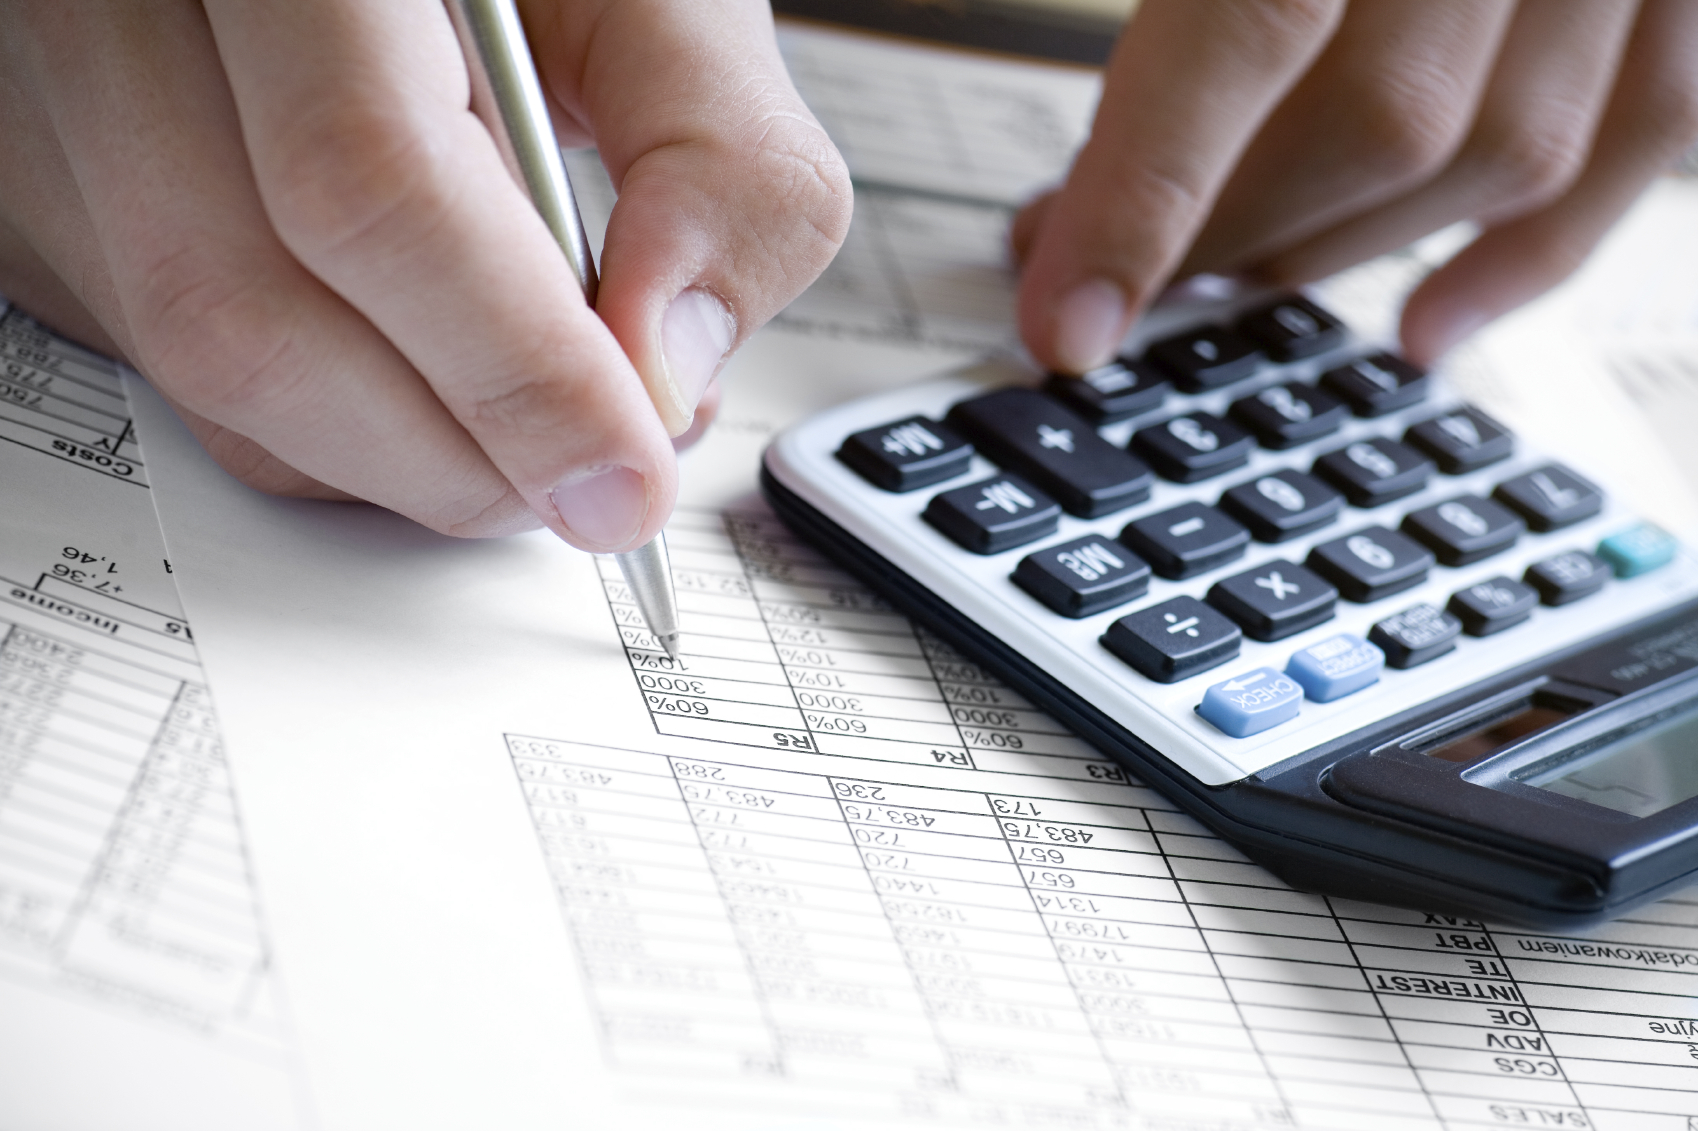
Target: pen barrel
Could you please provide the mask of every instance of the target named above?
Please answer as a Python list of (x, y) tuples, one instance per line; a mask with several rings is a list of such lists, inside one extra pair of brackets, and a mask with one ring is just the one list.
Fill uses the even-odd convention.
[(650, 543), (634, 551), (614, 556), (651, 633), (659, 639), (676, 636), (679, 631), (677, 605), (664, 534), (658, 534)]
[(595, 304), (599, 281), (593, 256), (553, 128), (522, 25), (512, 0), (445, 0), (469, 71), (473, 109), (486, 123), (509, 172), (524, 189), (567, 258), (592, 308)]

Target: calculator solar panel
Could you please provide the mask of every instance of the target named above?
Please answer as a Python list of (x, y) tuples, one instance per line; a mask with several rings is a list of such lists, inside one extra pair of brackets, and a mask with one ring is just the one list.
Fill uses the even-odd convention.
[(1358, 339), (1312, 298), (1263, 296), (1157, 312), (1145, 320), (1125, 360), (1077, 379), (1043, 375), (1002, 360), (828, 410), (783, 433), (766, 452), (764, 478), (776, 508), (830, 550), (852, 551), (868, 580), (908, 595), (903, 607), (942, 630), (965, 624), (1019, 686), (1022, 671), (1042, 673), (1052, 708), (1057, 696), (1130, 735), (1204, 788), (1226, 786), (1498, 677), (1534, 657), (1556, 654), (1698, 597), (1698, 564), (1667, 535), (1636, 517), (1586, 469), (1536, 451), (1506, 426), (1381, 346)]

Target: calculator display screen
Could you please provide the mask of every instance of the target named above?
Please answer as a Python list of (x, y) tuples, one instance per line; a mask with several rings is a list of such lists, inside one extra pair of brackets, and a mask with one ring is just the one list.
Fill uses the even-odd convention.
[(1637, 817), (1647, 817), (1698, 795), (1698, 709), (1691, 709), (1611, 743), (1578, 759), (1527, 779), (1525, 783)]

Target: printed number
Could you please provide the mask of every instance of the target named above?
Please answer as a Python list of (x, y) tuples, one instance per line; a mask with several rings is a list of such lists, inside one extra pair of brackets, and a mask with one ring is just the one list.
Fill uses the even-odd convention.
[(805, 735), (792, 734), (784, 732), (773, 732), (772, 736), (776, 745), (782, 748), (789, 748), (805, 750), (812, 750), (813, 746), (810, 737)]

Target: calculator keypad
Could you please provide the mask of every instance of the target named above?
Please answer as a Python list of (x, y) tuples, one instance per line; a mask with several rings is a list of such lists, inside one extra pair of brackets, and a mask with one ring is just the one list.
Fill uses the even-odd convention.
[(891, 492), (905, 492), (949, 480), (967, 472), (974, 450), (971, 444), (949, 427), (921, 416), (914, 416), (850, 435), (838, 450), (838, 458), (875, 485)]
[(1274, 543), (1290, 540), (1326, 526), (1337, 519), (1344, 509), (1345, 498), (1339, 492), (1313, 476), (1293, 470), (1280, 470), (1257, 478), (1225, 491), (1220, 500), (1221, 509), (1244, 524), (1258, 541)]
[(1594, 516), (1602, 510), (1604, 500), (1602, 492), (1593, 484), (1560, 464), (1552, 464), (1506, 480), (1495, 488), (1492, 498), (1516, 510), (1535, 532), (1550, 532)]
[(1451, 597), (1446, 609), (1461, 622), (1463, 630), (1472, 636), (1487, 636), (1519, 624), (1527, 619), (1539, 601), (1539, 593), (1526, 583), (1499, 576), (1460, 590)]
[(1267, 387), (1252, 395), (1233, 402), (1229, 414), (1233, 420), (1251, 430), (1264, 448), (1284, 450), (1322, 437), (1338, 430), (1350, 413), (1343, 402), (1325, 391), (1301, 381)]
[(1333, 582), (1347, 600), (1360, 603), (1372, 602), (1413, 587), (1425, 581), (1435, 559), (1431, 551), (1395, 531), (1371, 526), (1347, 536), (1319, 544), (1311, 550), (1306, 562), (1308, 567)]
[(1345, 400), (1357, 416), (1370, 418), (1384, 415), (1420, 402), (1427, 395), (1429, 380), (1425, 373), (1392, 354), (1380, 353), (1353, 360), (1322, 375), (1320, 386)]
[(1523, 521), (1511, 511), (1487, 499), (1465, 496), (1413, 511), (1404, 519), (1401, 529), (1430, 548), (1443, 565), (1458, 567), (1482, 560), (1510, 548), (1525, 529)]
[(1014, 475), (1005, 475), (941, 493), (933, 498), (924, 513), (925, 519), (964, 548), (979, 554), (993, 554), (1022, 545), (1054, 533), (1059, 522), (1060, 507), (1052, 498), (1028, 482)]
[(949, 412), (947, 422), (972, 439), (988, 458), (1023, 475), (1054, 498), (1071, 514), (1091, 518), (1122, 510), (1148, 497), (1153, 479), (1149, 468), (1124, 450), (1103, 440), (1085, 420), (1036, 389), (1010, 388), (958, 403)]
[(1336, 317), (1308, 299), (1294, 295), (1285, 297), (1267, 306), (1251, 311), (1238, 320), (1235, 327), (1242, 335), (1260, 344), (1275, 361), (1288, 362), (1326, 352), (1343, 343), (1346, 328)]
[(1060, 374), (1050, 374), (1043, 389), (1095, 425), (1114, 423), (1160, 407), (1172, 387), (1168, 378), (1148, 363), (1121, 359), (1077, 377)]
[(1245, 527), (1216, 509), (1200, 503), (1191, 502), (1128, 524), (1120, 534), (1120, 540), (1142, 556), (1160, 576), (1177, 580), (1205, 573), (1239, 558), (1250, 544), (1249, 532)]
[(1513, 439), (1507, 429), (1476, 409), (1465, 406), (1411, 426), (1404, 440), (1428, 454), (1445, 474), (1458, 475), (1473, 471), (1509, 457), (1514, 449)]
[(1217, 582), (1208, 590), (1207, 601), (1236, 621), (1251, 638), (1262, 641), (1275, 641), (1295, 634), (1332, 618), (1339, 593), (1334, 586), (1304, 567), (1288, 562), (1275, 560)]
[(1171, 376), (1181, 390), (1194, 393), (1236, 382), (1254, 373), (1263, 359), (1261, 351), (1237, 333), (1221, 327), (1203, 326), (1153, 344), (1146, 352), (1146, 359)]
[(1428, 662), (1455, 650), (1463, 626), (1457, 617), (1429, 603), (1421, 603), (1376, 623), (1370, 632), (1369, 641), (1382, 650), (1389, 666), (1398, 669), (1409, 669)]
[(1236, 625), (1220, 613), (1195, 598), (1180, 596), (1123, 617), (1111, 623), (1101, 643), (1151, 680), (1162, 683), (1175, 682), (1220, 665), (1239, 655), (1243, 635)]
[(1597, 555), (1581, 550), (1573, 550), (1533, 563), (1526, 571), (1523, 580), (1537, 591), (1545, 605), (1555, 607), (1566, 605), (1598, 592), (1612, 575), (1609, 564)]
[(1027, 555), (1015, 569), (1011, 580), (1057, 613), (1072, 618), (1084, 617), (1129, 602), (1148, 590), (1151, 573), (1149, 565), (1123, 545), (1095, 534), (1061, 543)]
[(1237, 424), (1207, 413), (1195, 412), (1177, 416), (1138, 431), (1134, 436), (1132, 446), (1162, 477), (1180, 483), (1198, 482), (1238, 468), (1247, 462), (1255, 444), (1252, 436)]
[(1314, 472), (1340, 489), (1354, 506), (1366, 508), (1376, 507), (1417, 492), (1425, 487), (1434, 470), (1433, 461), (1409, 446), (1392, 440), (1378, 437), (1354, 442), (1320, 457), (1315, 463)]
[[(1343, 327), (1310, 300), (1290, 298), (1250, 311), (1231, 324), (1199, 326), (1078, 378), (1051, 374), (1041, 389), (1007, 388), (928, 407), (933, 412), (853, 434), (842, 445), (841, 460), (887, 492), (940, 481), (933, 469), (947, 463), (957, 481), (972, 471), (977, 481), (941, 491), (924, 509), (924, 519), (975, 555), (1032, 547), (1000, 574), (1040, 614), (1077, 622), (1102, 615), (1100, 645), (1151, 682), (1176, 685), (1251, 652), (1254, 666), (1197, 691), (1189, 702), (1221, 733), (1243, 738), (1291, 722), (1307, 704), (1330, 704), (1381, 682), (1383, 672), (1419, 668), (1457, 650), (1460, 637), (1490, 637), (1529, 620), (1539, 605), (1562, 607), (1671, 560), (1675, 545), (1655, 527), (1628, 527), (1585, 547), (1554, 542), (1542, 557), (1519, 556), (1523, 578), (1461, 573), (1448, 592), (1406, 607), (1352, 613), (1514, 549), (1524, 539), (1562, 531), (1600, 514), (1606, 499), (1595, 485), (1558, 463), (1513, 466), (1517, 441), (1504, 426), (1466, 404), (1412, 413), (1433, 388), (1429, 376), (1392, 354), (1323, 357), (1343, 345)], [(1118, 530), (1079, 525), (1154, 498)], [(1324, 534), (1353, 508), (1374, 511), (1334, 535)], [(1295, 651), (1276, 659), (1265, 646), (1301, 636)], [(1304, 635), (1337, 617), (1346, 631)], [(1151, 603), (1118, 617), (1113, 611), (1146, 597)], [(1459, 477), (1451, 497), (1429, 488)], [(986, 459), (1003, 473), (986, 479)], [(1276, 557), (1267, 547), (1295, 543)], [(1487, 479), (1500, 461), (1512, 467)]]

